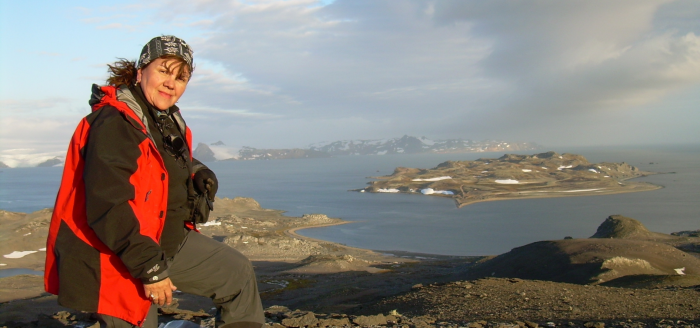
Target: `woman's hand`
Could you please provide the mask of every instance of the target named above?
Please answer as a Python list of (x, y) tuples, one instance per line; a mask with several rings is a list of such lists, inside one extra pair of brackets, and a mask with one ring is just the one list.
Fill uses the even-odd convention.
[(167, 278), (159, 282), (151, 284), (144, 284), (144, 289), (145, 295), (151, 299), (152, 303), (157, 304), (160, 306), (166, 305), (170, 305), (172, 302), (172, 292), (178, 288), (173, 285), (170, 279)]

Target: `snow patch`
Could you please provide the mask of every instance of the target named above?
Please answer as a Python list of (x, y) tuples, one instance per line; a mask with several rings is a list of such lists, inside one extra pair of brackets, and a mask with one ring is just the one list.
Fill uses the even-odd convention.
[(573, 165), (563, 166), (564, 165), (560, 166), (556, 169), (561, 170), (571, 168), (573, 167)]
[(214, 152), (214, 156), (216, 160), (238, 159), (239, 157), (239, 153), (240, 149), (233, 147), (228, 147), (224, 145), (209, 145), (209, 148)]
[(221, 222), (214, 221), (210, 221), (200, 225), (201, 226), (220, 226), (221, 224)]
[(443, 177), (439, 177), (424, 179), (412, 179), (412, 181), (431, 181), (429, 182), (436, 181), (451, 179), (453, 178), (449, 176), (441, 176)]
[(588, 170), (594, 173), (600, 173), (594, 169), (590, 169)]
[(3, 255), (6, 258), (12, 258), (14, 259), (21, 258), (27, 255), (32, 254), (38, 252), (36, 251), (15, 251), (9, 254)]
[(681, 267), (683, 268), (677, 268), (673, 270), (677, 273), (675, 274), (681, 275), (685, 275), (685, 271), (684, 273), (685, 267)]
[(397, 189), (393, 188), (381, 188), (377, 190), (377, 192), (388, 193), (396, 193), (401, 192)]
[(498, 179), (500, 180), (495, 180), (496, 183), (503, 184), (519, 184), (521, 183), (517, 180), (511, 179)]
[(523, 172), (530, 172), (533, 170), (529, 169), (522, 169)]
[(435, 190), (431, 188), (426, 188), (421, 190), (421, 193), (425, 195), (438, 194), (453, 195), (455, 194), (451, 191), (443, 190)]

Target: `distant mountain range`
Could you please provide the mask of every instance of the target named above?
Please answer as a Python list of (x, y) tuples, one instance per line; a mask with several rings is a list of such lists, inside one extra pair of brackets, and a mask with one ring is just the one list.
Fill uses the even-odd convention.
[[(313, 144), (306, 148), (280, 149), (260, 149), (249, 147), (236, 147), (228, 146), (221, 141), (209, 144), (199, 143), (193, 152), (193, 156), (201, 161), (206, 162), (229, 160), (262, 160), (312, 158), (322, 158), (335, 156), (358, 155), (386, 155), (403, 154), (488, 152), (538, 150), (542, 148), (534, 143), (517, 143), (493, 140), (476, 141), (461, 139), (431, 140), (425, 137), (405, 136), (398, 138), (375, 140), (346, 140)], [(3, 156), (0, 160), (0, 168), (62, 166), (65, 160), (65, 156), (54, 153), (28, 154), (23, 154), (16, 156)]]
[(244, 147), (238, 150), (226, 146), (221, 141), (208, 145), (200, 142), (193, 153), (194, 157), (204, 162), (220, 160), (259, 160), (309, 158), (319, 158), (335, 156), (356, 155), (382, 155), (405, 154), (434, 153), (456, 153), (510, 151), (535, 150), (542, 148), (534, 143), (516, 143), (492, 140), (476, 141), (460, 139), (432, 140), (425, 137), (415, 137), (406, 135), (400, 138), (373, 140), (347, 140), (313, 144), (305, 149), (258, 149), (250, 147)]

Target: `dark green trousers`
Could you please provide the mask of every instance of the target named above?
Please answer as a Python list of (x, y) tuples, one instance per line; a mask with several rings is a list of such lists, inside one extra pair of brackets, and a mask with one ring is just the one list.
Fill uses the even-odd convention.
[[(236, 250), (227, 245), (214, 240), (194, 231), (188, 231), (177, 254), (170, 263), (168, 270), (170, 279), (177, 288), (183, 292), (211, 298), (217, 308), (217, 327), (228, 328), (260, 328), (265, 322), (265, 318), (252, 265), (246, 257)], [(127, 328), (136, 327), (120, 319), (104, 315), (98, 315), (101, 327), (118, 328)], [(144, 328), (154, 328), (158, 327), (157, 318), (157, 305), (153, 305), (144, 324)]]

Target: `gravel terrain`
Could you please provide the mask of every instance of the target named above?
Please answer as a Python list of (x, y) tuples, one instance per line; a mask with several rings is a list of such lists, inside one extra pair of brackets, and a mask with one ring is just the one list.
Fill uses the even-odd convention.
[[(696, 229), (669, 235), (651, 232), (635, 219), (617, 215), (608, 216), (591, 238), (542, 241), (522, 246), (495, 257), (461, 257), (395, 252), (391, 254), (354, 248), (319, 240), (304, 238), (294, 233), (295, 228), (344, 223), (321, 214), (308, 214), (301, 217), (285, 217), (282, 211), (263, 209), (254, 200), (247, 198), (217, 199), (217, 207), (209, 224), (200, 226), (201, 232), (238, 249), (253, 261), (269, 325), (275, 327), (373, 327), (384, 326), (406, 328), (440, 327), (499, 328), (576, 327), (596, 328), (613, 327), (700, 327), (700, 238)], [(80, 313), (59, 306), (54, 295), (44, 293), (42, 277), (34, 275), (18, 275), (0, 279), (0, 328), (35, 327), (95, 327), (95, 319), (88, 313)], [(0, 250), (4, 256), (13, 252), (34, 250), (21, 258), (6, 257), (2, 259), (3, 268), (42, 268), (47, 224), (52, 210), (48, 209), (29, 214), (0, 211)], [(176, 292), (174, 305), (160, 309), (159, 323), (175, 320), (189, 320), (205, 327), (214, 327), (212, 303), (209, 299)]]

